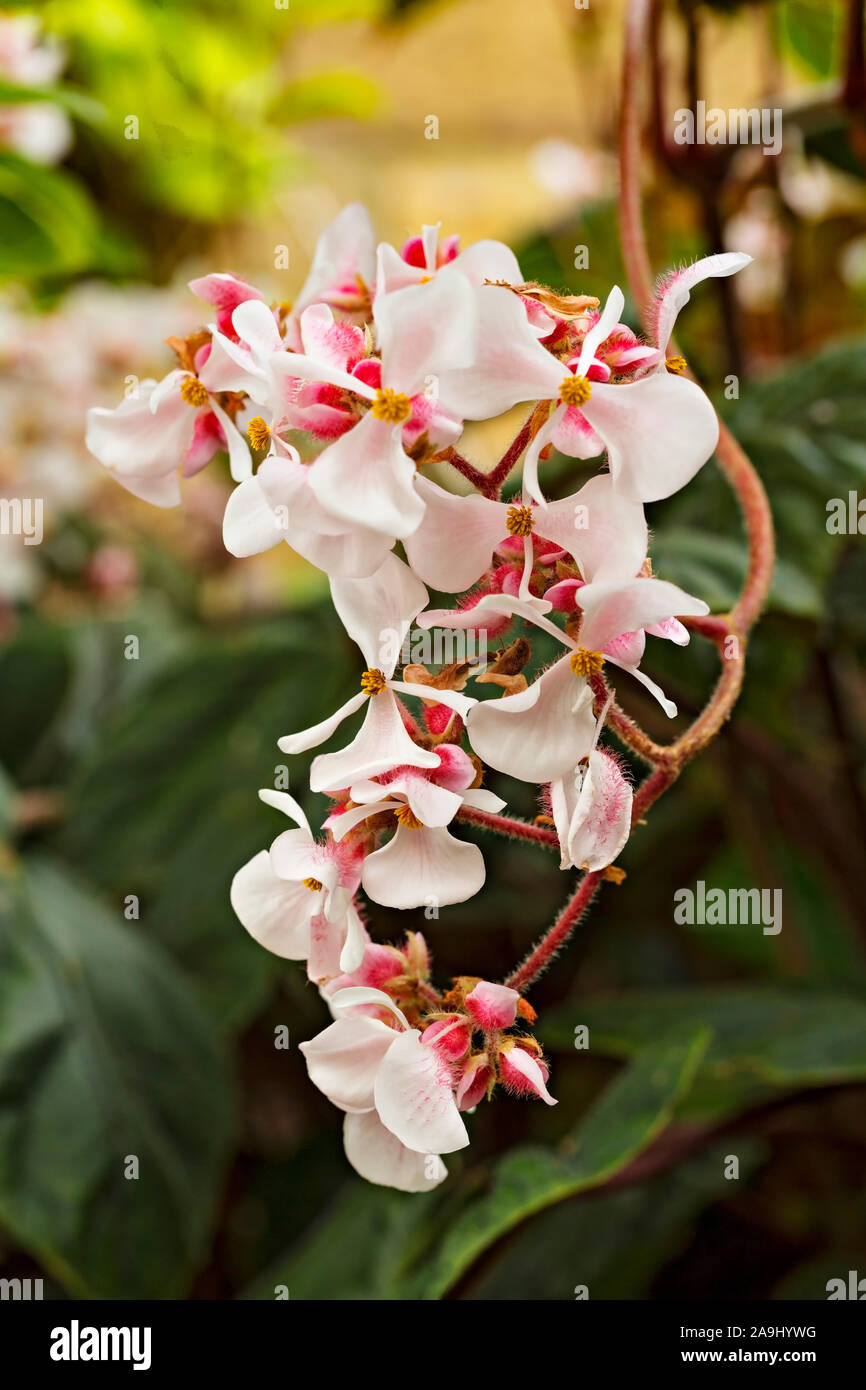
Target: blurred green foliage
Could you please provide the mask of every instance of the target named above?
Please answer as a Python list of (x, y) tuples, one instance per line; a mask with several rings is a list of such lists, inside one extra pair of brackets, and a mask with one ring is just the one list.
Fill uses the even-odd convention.
[(307, 119), (339, 115), (366, 118), (379, 100), (375, 83), (346, 64), (332, 70), (292, 79), (285, 62), (293, 37), (307, 26), (376, 16), (382, 7), (374, 0), (291, 0), (291, 5), (203, 0), (180, 4), (165, 0), (47, 0), (38, 10), (46, 34), (63, 41), (69, 57), (61, 82), (37, 92), (0, 85), (0, 103), (38, 99), (63, 105), (76, 123), (76, 143), (62, 168), (41, 168), (2, 152), (0, 162), (0, 279), (18, 279), (51, 289), (82, 272), (166, 279), (181, 258), (197, 250), (211, 227), (237, 224), (261, 210), (303, 167), (286, 128)]

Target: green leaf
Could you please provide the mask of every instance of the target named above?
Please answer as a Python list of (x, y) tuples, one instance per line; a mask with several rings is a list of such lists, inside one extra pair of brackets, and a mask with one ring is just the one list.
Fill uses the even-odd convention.
[(436, 1203), (438, 1194), (406, 1194), (358, 1181), (347, 1184), (308, 1235), (293, 1252), (274, 1263), (243, 1295), (244, 1299), (274, 1300), (276, 1287), (286, 1287), (291, 1300), (352, 1301), (394, 1299), (406, 1249)]
[(2, 718), (0, 722), (0, 760), (20, 781), (38, 761), (41, 743), (59, 714), (71, 680), (71, 664), (66, 633), (61, 627), (39, 621), (22, 625), (17, 634), (0, 651), (0, 689), (2, 693)]
[[(315, 611), (236, 637), (205, 635), (189, 640), (182, 654), (162, 662), (115, 711), (79, 768), (69, 795), (69, 814), (61, 841), (63, 852), (119, 901), (130, 892), (140, 897), (142, 929), (153, 935), (189, 970), (223, 1029), (240, 1027), (257, 1011), (273, 977), (274, 958), (248, 938), (230, 906), (229, 887), (235, 871), (286, 827), (285, 818), (258, 802), (257, 788), (275, 785), (275, 768), (289, 765), (293, 790), (304, 786), (305, 760), (284, 758), (275, 745), (280, 734), (312, 724), (346, 699), (344, 656), (349, 654), (333, 613)], [(304, 676), (311, 652), (316, 652), (316, 680)]]
[(627, 993), (616, 1000), (578, 1003), (548, 1014), (541, 1032), (542, 1041), (553, 1050), (573, 1047), (575, 1018), (588, 1027), (592, 1053), (623, 1058), (642, 1057), (671, 1017), (685, 1027), (709, 1029), (713, 1037), (688, 1100), (688, 1113), (716, 1116), (741, 1109), (791, 1088), (814, 1087), (866, 1080), (866, 1002), (845, 993), (747, 986), (728, 986), (715, 988)]
[(92, 264), (100, 236), (97, 216), (88, 196), (76, 180), (64, 170), (36, 166), (4, 150), (0, 155), (0, 279), (77, 272)]
[(61, 107), (77, 118), (92, 124), (98, 123), (104, 119), (106, 114), (102, 106), (84, 93), (63, 87), (29, 87), (16, 84), (0, 79), (0, 105), (18, 104), (45, 103)]
[(531, 1215), (562, 1200), (598, 1186), (629, 1164), (666, 1126), (683, 1096), (687, 1093), (709, 1040), (707, 1031), (681, 1031), (665, 1037), (660, 1029), (653, 1044), (605, 1091), (559, 1154), (530, 1147), (509, 1153), (496, 1164), (490, 1188), (461, 1212), (438, 1246), (411, 1280), (407, 1281), (401, 1296), (428, 1299), (440, 1298), (490, 1245)]
[(14, 823), (15, 804), (17, 799), (17, 788), (5, 770), (0, 764), (0, 840), (9, 835)]
[[(731, 1146), (729, 1138), (707, 1149), (696, 1160), (670, 1168), (646, 1181), (615, 1190), (588, 1194), (578, 1202), (564, 1203), (533, 1218), (506, 1245), (500, 1257), (485, 1265), (462, 1296), (472, 1300), (571, 1301), (579, 1284), (586, 1287), (591, 1300), (651, 1299), (653, 1281), (687, 1240), (702, 1212), (730, 1195), (731, 1183), (725, 1172)], [(747, 1179), (766, 1156), (765, 1145), (738, 1137), (739, 1180)]]
[[(175, 1298), (183, 1294), (208, 1245), (232, 1127), (227, 1063), (182, 976), (160, 950), (142, 940), (63, 870), (42, 861), (0, 889), (0, 1219), (14, 1237), (73, 1295), (103, 1298)], [(132, 1155), (139, 1161), (138, 1179), (124, 1176)]]
[(785, 0), (778, 8), (777, 31), (783, 51), (794, 56), (810, 74), (824, 81), (837, 74), (839, 41), (842, 25), (843, 9), (837, 0)]

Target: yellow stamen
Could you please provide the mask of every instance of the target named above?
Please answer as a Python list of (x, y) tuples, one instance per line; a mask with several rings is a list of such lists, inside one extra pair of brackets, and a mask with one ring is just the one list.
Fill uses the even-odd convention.
[(266, 448), (270, 440), (270, 431), (268, 426), (261, 416), (255, 416), (250, 420), (247, 430), (247, 434), (253, 449), (258, 451)]
[(515, 505), (508, 508), (506, 515), (506, 527), (510, 535), (520, 537), (527, 537), (532, 533), (533, 523), (533, 515), (530, 507), (526, 505)]
[(678, 355), (667, 357), (665, 364), (667, 371), (678, 376), (682, 374), (687, 370), (687, 364), (685, 358)]
[(580, 407), (588, 402), (591, 396), (591, 385), (585, 376), (568, 375), (561, 384), (559, 393), (561, 401), (567, 406)]
[(370, 668), (362, 674), (360, 683), (361, 689), (364, 693), (371, 696), (375, 696), (382, 692), (386, 687), (386, 678), (379, 668)]
[(626, 871), (615, 865), (607, 865), (602, 872), (602, 877), (605, 881), (610, 882), (616, 885), (620, 885), (626, 879)]
[(416, 829), (423, 828), (423, 823), (414, 813), (408, 805), (405, 805), (396, 810), (395, 815), (396, 819), (401, 826), (408, 829)]
[(386, 423), (394, 425), (403, 423), (411, 413), (411, 401), (409, 396), (395, 391), (391, 388), (384, 388), (377, 391), (375, 399), (371, 407), (371, 412), (376, 419)]
[(321, 891), (323, 886), (318, 880), (312, 877), (308, 877), (303, 880), (303, 885), (311, 891), (316, 892)]
[(203, 384), (193, 375), (186, 375), (180, 385), (180, 394), (185, 403), (196, 408), (204, 406), (208, 403), (209, 397), (207, 390)]
[(418, 282), (420, 284), (424, 284), (432, 282), (434, 277), (430, 275), (422, 276)]
[(569, 659), (569, 667), (576, 676), (586, 678), (601, 672), (605, 659), (603, 654), (584, 648), (578, 648)]

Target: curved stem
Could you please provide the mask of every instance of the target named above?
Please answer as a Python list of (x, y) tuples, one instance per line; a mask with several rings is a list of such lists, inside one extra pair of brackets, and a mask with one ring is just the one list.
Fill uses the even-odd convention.
[[(758, 617), (768, 595), (773, 570), (774, 544), (772, 517), (765, 490), (751, 462), (722, 421), (716, 457), (739, 502), (749, 543), (749, 563), (743, 589), (730, 615), (693, 620), (688, 625), (716, 643), (722, 662), (718, 683), (703, 712), (671, 746), (658, 745), (613, 704), (606, 718), (616, 733), (653, 768), (634, 794), (631, 828), (640, 824), (647, 811), (678, 777), (684, 765), (712, 740), (730, 715), (744, 680), (746, 636)], [(646, 50), (650, 0), (628, 0), (620, 130), (620, 231), (623, 256), (629, 283), (644, 322), (648, 322), (653, 294), (653, 279), (642, 219), (640, 184), (640, 110), (637, 85), (641, 56)], [(524, 991), (548, 965), (573, 932), (594, 897), (604, 876), (602, 872), (587, 873), (551, 928), (505, 983)], [(601, 677), (594, 685), (596, 698), (607, 698), (607, 685)]]
[(566, 943), (595, 896), (602, 879), (601, 871), (586, 874), (552, 927), (504, 983), (509, 987), (521, 991), (525, 990), (546, 968)]

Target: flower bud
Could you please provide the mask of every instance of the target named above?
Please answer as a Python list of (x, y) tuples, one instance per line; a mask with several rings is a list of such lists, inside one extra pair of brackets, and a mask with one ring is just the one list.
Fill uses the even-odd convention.
[(499, 1076), (506, 1089), (518, 1095), (535, 1095), (551, 1106), (557, 1103), (547, 1090), (546, 1081), (549, 1073), (547, 1067), (518, 1044), (505, 1042), (499, 1056)]
[(515, 1022), (520, 995), (517, 991), (505, 986), (482, 980), (475, 987), (466, 997), (466, 1008), (470, 1015), (480, 1028), (489, 1031), (510, 1028)]
[(493, 1075), (489, 1060), (485, 1053), (477, 1053), (469, 1057), (464, 1064), (455, 1092), (455, 1099), (459, 1110), (463, 1111), (471, 1109), (481, 1101), (486, 1093)]

